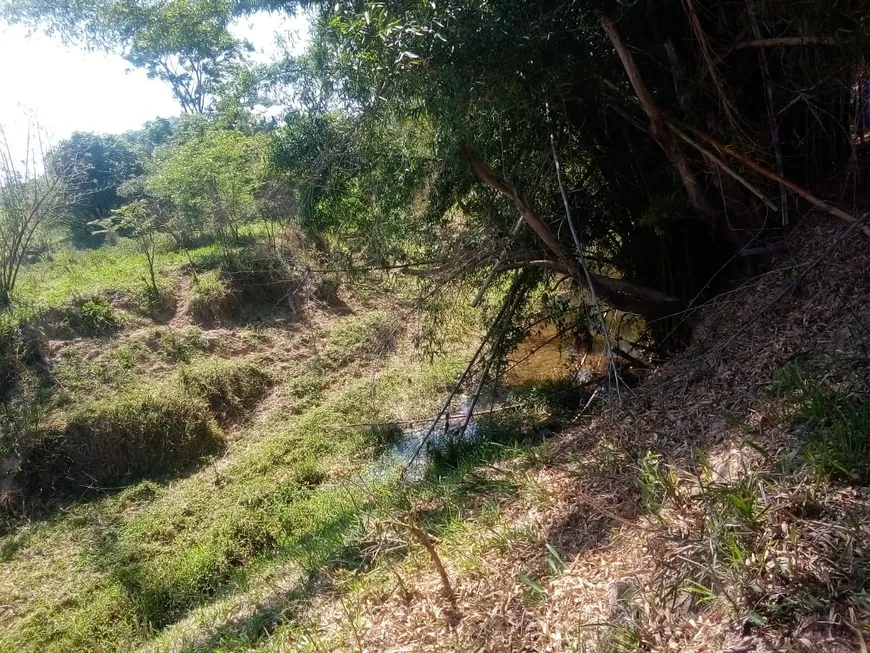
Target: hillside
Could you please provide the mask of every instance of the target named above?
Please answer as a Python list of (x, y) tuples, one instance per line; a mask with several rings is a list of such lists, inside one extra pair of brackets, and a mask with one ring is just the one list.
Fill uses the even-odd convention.
[[(445, 440), (430, 451), (425, 474), (399, 480), (406, 444), (390, 453), (403, 421), (431, 416), (477, 341), (464, 326), (451, 354), (424, 365), (408, 340), (415, 329), (400, 293), (381, 285), (377, 301), (341, 291), (330, 301), (311, 300), (306, 307), (262, 305), (203, 324), (190, 309), (194, 284), (183, 266), (163, 270), (176, 301), (156, 318), (124, 313), (123, 290), (100, 289), (92, 302), (117, 319), (110, 331), (82, 336), (68, 320), (62, 330), (42, 328), (41, 348), (60, 392), (45, 422), (104, 423), (116, 439), (142, 419), (203, 420), (216, 443), (170, 465), (118, 465), (118, 452), (89, 445), (98, 463), (72, 458), (64, 469), (36, 457), (38, 490), (24, 482), (2, 539), (4, 602), (0, 640), (6, 650), (373, 650), (513, 650), (860, 651), (868, 620), (867, 481), (870, 459), (866, 387), (870, 315), (864, 301), (870, 265), (864, 240), (846, 237), (826, 218), (806, 220), (789, 238), (790, 251), (764, 273), (741, 282), (693, 315), (696, 341), (632, 390), (586, 405), (590, 391), (543, 381), (513, 391), (519, 407), (478, 419), (471, 440)], [(94, 253), (78, 260), (69, 270), (102, 264)]]
[[(0, 0), (0, 27), (15, 73), (0, 120), (0, 652), (277, 652), (534, 651), (598, 653), (867, 652), (870, 633), (870, 104), (870, 1), (583, 0), (339, 0)], [(49, 114), (10, 115), (31, 93)]]

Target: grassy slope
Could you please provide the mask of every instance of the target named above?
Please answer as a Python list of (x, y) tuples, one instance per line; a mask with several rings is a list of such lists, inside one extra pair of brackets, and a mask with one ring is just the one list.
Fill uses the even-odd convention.
[[(374, 562), (352, 572), (336, 570), (330, 588), (287, 623), (257, 638), (254, 651), (401, 650), (698, 651), (860, 651), (870, 640), (870, 493), (870, 313), (867, 303), (870, 262), (863, 239), (847, 245), (805, 280), (803, 293), (762, 312), (771, 297), (794, 278), (793, 259), (710, 310), (693, 347), (661, 370), (621, 404), (609, 401), (600, 413), (545, 444), (473, 455), (436, 485), (410, 498), (418, 522), (438, 539), (437, 550), (451, 583), (451, 600), (427, 551), (387, 518), (369, 528), (368, 540), (385, 542)], [(810, 221), (792, 236), (796, 260), (810, 260), (836, 227), (827, 221)], [(251, 650), (249, 639), (229, 640), (226, 650)], [(759, 314), (736, 342), (730, 342), (737, 325)]]
[[(795, 276), (791, 261), (710, 311), (693, 348), (666, 366), (622, 405), (612, 402), (559, 437), (539, 444), (518, 442), (498, 428), (490, 433), (498, 443), (464, 450), (450, 469), (372, 507), (357, 536), (362, 561), (327, 568), (305, 596), (277, 590), (257, 608), (223, 620), (214, 637), (181, 639), (171, 629), (161, 637), (159, 650), (286, 651), (486, 650), (621, 651), (675, 650), (719, 653), (724, 650), (843, 652), (863, 650), (870, 638), (870, 550), (868, 546), (870, 450), (870, 318), (867, 277), (855, 273), (870, 268), (864, 240), (845, 247), (826, 267), (808, 276), (804, 295), (780, 304), (715, 359), (711, 369), (698, 375), (700, 362)], [(834, 226), (811, 221), (793, 236), (796, 257), (810, 258)], [(402, 523), (416, 523), (431, 535), (451, 586), (449, 595), (429, 553)]]
[[(388, 361), (374, 363), (368, 337), (383, 341), (383, 313), (360, 311), (358, 317), (325, 320), (287, 343), (278, 331), (221, 332), (227, 351), (281, 371), (277, 386), (248, 422), (231, 430), (227, 455), (188, 477), (146, 482), (75, 508), (52, 520), (22, 528), (2, 540), (2, 584), (15, 592), (3, 617), (0, 647), (26, 650), (125, 649), (188, 651), (476, 650), (637, 651), (658, 649), (718, 652), (747, 642), (758, 651), (860, 651), (861, 631), (870, 632), (867, 471), (870, 467), (867, 282), (855, 284), (854, 269), (870, 269), (862, 241), (806, 281), (812, 291), (757, 322), (700, 378), (687, 377), (699, 360), (795, 274), (788, 265), (712, 310), (693, 349), (664, 368), (622, 406), (612, 404), (554, 440), (528, 439), (529, 419), (510, 416), (482, 426), (483, 442), (442, 453), (443, 462), (416, 485), (399, 487), (386, 477), (358, 473), (375, 455), (384, 431), (334, 425), (425, 414), (460, 366), (459, 358), (410, 368), (401, 344)], [(411, 522), (429, 533), (450, 580), (450, 598), (430, 556), (406, 525)], [(829, 232), (810, 223), (795, 249), (806, 256)], [(143, 360), (163, 356), (163, 372), (176, 373), (171, 356), (146, 349)], [(294, 361), (275, 355), (283, 348), (294, 352)], [(209, 350), (192, 346), (194, 360)]]
[[(2, 539), (0, 577), (4, 592), (0, 650), (126, 650), (150, 641), (171, 623), (197, 621), (263, 594), (272, 575), (291, 576), (300, 582), (344, 547), (367, 500), (351, 494), (343, 481), (378, 454), (385, 430), (342, 425), (418, 416), (432, 409), (441, 389), (456, 375), (462, 356), (446, 357), (426, 366), (415, 361), (388, 311), (356, 305), (356, 314), (315, 313), (292, 326), (261, 324), (211, 332), (176, 322), (167, 326), (141, 324), (110, 337), (57, 342), (55, 372), (62, 385), (56, 411), (69, 412), (96, 395), (109, 404), (139, 390), (144, 376), (149, 389), (156, 385), (202, 389), (210, 368), (234, 360), (262, 368), (275, 381), (270, 395), (249, 419), (225, 427), (230, 446), (224, 455), (186, 476), (154, 478), (70, 507), (48, 519), (21, 526)], [(74, 296), (139, 288), (134, 253), (124, 248), (67, 255), (42, 269), (35, 265), (22, 282), (21, 292), (40, 290), (32, 306), (61, 306)], [(164, 256), (164, 278), (169, 284), (179, 261)]]

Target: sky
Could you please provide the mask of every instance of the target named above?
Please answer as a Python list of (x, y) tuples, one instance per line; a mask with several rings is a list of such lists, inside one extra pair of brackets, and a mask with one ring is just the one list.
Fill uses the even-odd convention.
[[(29, 36), (26, 27), (0, 25), (0, 105), (0, 120), (15, 157), (24, 158), (28, 128), (35, 120), (53, 143), (65, 138), (75, 131), (119, 133), (138, 128), (142, 123), (157, 117), (171, 117), (181, 112), (166, 84), (148, 78), (143, 71), (134, 69), (118, 55), (87, 51), (63, 45), (59, 39), (37, 33)], [(283, 50), (276, 45), (276, 35), (290, 40), (294, 52), (303, 49), (307, 43), (308, 21), (304, 16), (290, 17), (262, 12), (237, 21), (230, 29), (234, 34), (251, 42), (255, 49), (250, 58), (264, 63)]]

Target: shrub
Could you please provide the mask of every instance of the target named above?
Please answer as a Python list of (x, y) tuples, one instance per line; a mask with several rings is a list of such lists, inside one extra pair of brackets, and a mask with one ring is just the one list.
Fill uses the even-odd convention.
[(188, 312), (194, 320), (204, 323), (214, 322), (227, 317), (236, 298), (236, 294), (217, 270), (210, 270), (200, 274), (194, 283), (188, 303)]
[(224, 272), (229, 279), (233, 290), (237, 293), (240, 303), (245, 304), (284, 303), (285, 301), (293, 305), (298, 295), (304, 294), (303, 285), (303, 276), (278, 253), (257, 247), (236, 250), (231, 260), (224, 266)]
[(20, 330), (9, 321), (2, 321), (0, 325), (0, 401), (7, 401), (14, 391), (23, 370), (23, 361), (25, 348)]
[(121, 323), (120, 317), (113, 307), (105, 301), (99, 298), (94, 298), (87, 300), (78, 307), (78, 320), (81, 331), (85, 333), (102, 334), (111, 333), (118, 329)]
[(203, 399), (209, 406), (214, 415), (222, 420), (230, 420), (239, 419), (252, 409), (266, 394), (272, 383), (271, 377), (254, 364), (211, 359), (200, 361), (181, 370), (181, 379), (183, 387), (192, 395)]
[(78, 299), (65, 306), (47, 311), (40, 316), (38, 321), (47, 333), (56, 337), (93, 336), (109, 335), (117, 331), (122, 323), (122, 317), (106, 298), (98, 296)]

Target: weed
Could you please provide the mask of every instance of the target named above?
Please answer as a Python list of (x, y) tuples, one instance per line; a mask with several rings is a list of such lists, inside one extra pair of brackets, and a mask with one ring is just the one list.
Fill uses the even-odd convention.
[(83, 331), (87, 333), (102, 334), (112, 333), (119, 328), (121, 321), (117, 313), (110, 304), (99, 298), (93, 298), (84, 302), (78, 307), (79, 315), (78, 317)]
[(647, 511), (651, 513), (657, 513), (662, 507), (666, 499), (679, 500), (676, 474), (672, 468), (665, 469), (661, 455), (648, 451), (637, 466), (637, 483), (641, 491), (642, 502)]
[(790, 423), (805, 426), (806, 434), (800, 452), (803, 458), (819, 477), (857, 485), (865, 484), (870, 478), (870, 401), (848, 390), (848, 378), (841, 388), (835, 388), (807, 376), (806, 372), (796, 363), (792, 363), (781, 375), (776, 387), (777, 392), (793, 401), (793, 409), (789, 418)]
[(166, 360), (176, 363), (189, 361), (196, 355), (205, 351), (209, 348), (209, 344), (198, 327), (189, 327), (179, 331), (170, 329), (156, 328), (150, 333), (146, 341), (147, 346), (162, 355)]
[(383, 451), (386, 447), (395, 442), (404, 435), (403, 429), (394, 423), (388, 422), (377, 422), (368, 427), (365, 437), (376, 452)]
[(387, 356), (394, 349), (400, 330), (390, 315), (384, 312), (376, 311), (346, 320), (337, 325), (328, 335), (323, 358), (334, 368), (345, 366), (350, 362)]
[(8, 401), (14, 391), (23, 371), (25, 347), (20, 329), (6, 319), (0, 322), (0, 400)]
[(64, 426), (47, 427), (38, 437), (24, 464), (24, 473), (29, 491), (36, 495), (48, 493), (58, 485), (80, 486), (84, 487), (114, 485), (183, 468), (203, 456), (220, 451), (222, 439), (206, 407), (199, 401), (176, 391), (166, 390), (155, 392), (130, 390), (75, 408)]
[(524, 384), (511, 390), (512, 397), (519, 403), (526, 405), (530, 409), (549, 414), (559, 414), (577, 410), (583, 406), (589, 394), (571, 379), (551, 379)]
[(505, 412), (488, 417), (480, 418), (475, 422), (473, 430), (464, 434), (452, 432), (440, 438), (429, 447), (429, 456), (433, 469), (438, 473), (444, 469), (458, 469), (474, 460), (493, 456), (493, 452), (499, 450), (506, 451), (529, 439), (532, 430), (528, 421), (522, 414)]

